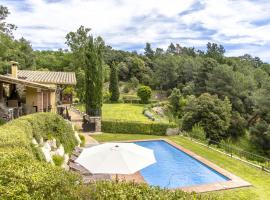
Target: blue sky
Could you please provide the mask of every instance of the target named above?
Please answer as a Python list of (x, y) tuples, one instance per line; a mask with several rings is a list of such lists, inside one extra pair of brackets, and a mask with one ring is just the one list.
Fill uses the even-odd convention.
[(150, 42), (154, 48), (159, 47), (166, 48), (170, 42), (177, 43), (183, 46), (188, 46), (200, 49), (204, 49), (207, 42), (215, 42), (224, 45), (227, 56), (237, 56), (248, 53), (254, 56), (259, 56), (265, 61), (270, 62), (270, 0), (0, 0), (0, 4), (7, 6), (12, 14), (7, 18), (8, 22), (16, 24), (18, 28), (15, 33), (15, 37), (24, 37), (31, 41), (34, 49), (50, 49), (67, 48), (65, 45), (65, 35), (70, 31), (75, 31), (81, 24), (92, 29), (92, 34), (102, 36), (107, 44), (117, 49), (142, 52), (146, 42)]

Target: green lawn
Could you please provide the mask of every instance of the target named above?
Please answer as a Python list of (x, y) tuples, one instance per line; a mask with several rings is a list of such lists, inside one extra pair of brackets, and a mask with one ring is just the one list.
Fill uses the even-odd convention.
[[(111, 119), (131, 121), (148, 122), (152, 122), (145, 116), (144, 116), (142, 112), (143, 112), (144, 105), (140, 104), (124, 104), (121, 103), (117, 104), (103, 104), (102, 111), (102, 119), (107, 120)], [(84, 111), (84, 106), (82, 105), (78, 105), (76, 106), (79, 110)]]
[[(270, 174), (260, 170), (247, 165), (241, 162), (226, 156), (202, 146), (193, 142), (188, 139), (181, 136), (162, 136), (173, 141), (177, 143), (212, 162), (225, 169), (249, 182), (253, 185), (252, 187), (235, 189), (216, 192), (213, 192), (220, 195), (222, 199), (229, 200), (251, 199), (252, 200), (270, 200)], [(111, 134), (105, 133), (103, 134), (94, 136), (95, 139), (101, 142), (110, 141), (116, 141), (138, 139), (144, 139), (161, 138), (161, 136), (148, 135), (128, 134)]]

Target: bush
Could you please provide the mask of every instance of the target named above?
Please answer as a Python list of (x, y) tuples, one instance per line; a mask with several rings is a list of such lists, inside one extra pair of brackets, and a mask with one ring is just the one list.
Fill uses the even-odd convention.
[(180, 190), (170, 190), (152, 186), (148, 186), (147, 184), (140, 184), (128, 182), (118, 182), (118, 183), (111, 181), (98, 181), (87, 186), (81, 187), (80, 190), (77, 190), (78, 192), (77, 196), (84, 200), (93, 199), (99, 199), (122, 200), (142, 199), (155, 200), (157, 199), (162, 200), (213, 200), (218, 198), (212, 195), (206, 194), (201, 195), (193, 193), (187, 193)]
[(80, 146), (83, 147), (85, 146), (86, 140), (84, 135), (80, 134), (79, 135), (81, 142)]
[(195, 124), (192, 128), (191, 132), (189, 133), (191, 137), (202, 140), (206, 140), (206, 135), (204, 130), (203, 127), (202, 128), (199, 124)]
[(52, 133), (56, 139), (60, 141), (67, 150), (73, 148), (76, 144), (76, 140), (73, 133), (71, 125), (69, 124), (58, 115), (51, 113), (39, 113), (31, 115), (25, 116), (10, 122), (0, 127), (0, 199), (6, 200), (9, 199), (75, 199), (74, 191), (81, 179), (75, 174), (66, 172), (60, 168), (38, 160), (43, 160), (43, 156), (41, 153), (39, 148), (34, 147), (31, 143), (33, 136), (46, 138), (48, 136)]
[(61, 166), (64, 162), (64, 157), (57, 155), (53, 155), (52, 159), (53, 159), (54, 164), (57, 166)]
[(152, 91), (150, 87), (146, 86), (143, 86), (139, 87), (139, 88), (137, 92), (137, 96), (141, 99), (141, 103), (145, 103), (145, 104), (149, 102), (149, 100), (151, 97)]
[(0, 126), (6, 123), (6, 121), (0, 118)]
[(130, 121), (112, 120), (102, 120), (102, 132), (115, 133), (123, 133), (140, 134), (144, 134), (161, 135), (165, 135), (167, 128), (175, 128), (176, 126), (175, 124), (171, 123), (155, 123), (153, 122), (145, 123), (133, 121), (134, 122)]

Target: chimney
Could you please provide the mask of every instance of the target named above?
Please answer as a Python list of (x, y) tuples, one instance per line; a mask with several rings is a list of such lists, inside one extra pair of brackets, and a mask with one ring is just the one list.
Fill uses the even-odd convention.
[(17, 78), (18, 64), (18, 62), (12, 61), (11, 62), (11, 75), (13, 78)]

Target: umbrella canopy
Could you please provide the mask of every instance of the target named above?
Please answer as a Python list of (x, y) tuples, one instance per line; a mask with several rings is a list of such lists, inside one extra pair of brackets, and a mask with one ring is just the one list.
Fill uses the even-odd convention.
[(153, 150), (137, 145), (133, 143), (107, 143), (99, 145), (93, 147), (84, 149), (77, 159), (74, 161), (81, 165), (87, 169), (92, 173), (97, 174), (97, 173), (116, 174), (132, 174), (156, 162), (155, 156), (154, 155)]

